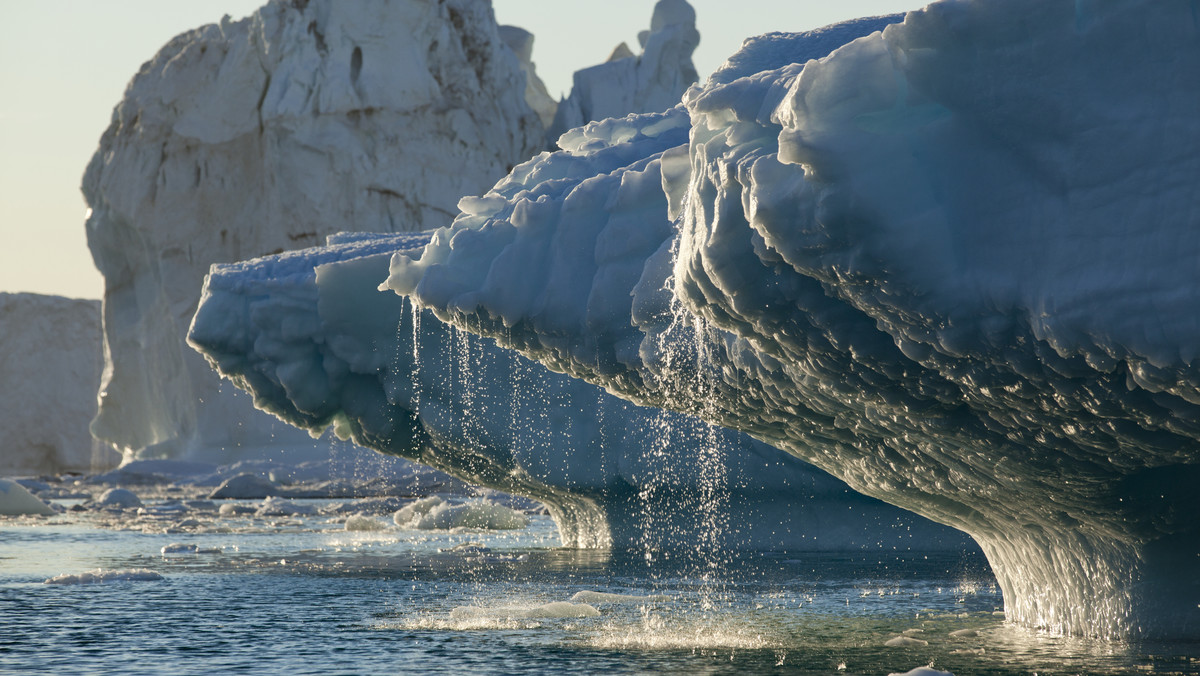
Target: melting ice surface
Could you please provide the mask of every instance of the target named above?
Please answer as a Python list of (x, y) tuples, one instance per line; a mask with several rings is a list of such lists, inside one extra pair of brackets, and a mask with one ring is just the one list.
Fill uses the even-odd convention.
[[(598, 123), (564, 136), (564, 151), (524, 163), (486, 195), (459, 203), (464, 213), (420, 251), (396, 253), (387, 285), (454, 324), (639, 403), (685, 411), (765, 440), (836, 474), (854, 488), (968, 532), (983, 547), (1003, 589), (1009, 619), (1055, 633), (1110, 637), (1200, 637), (1200, 450), (1200, 286), (1197, 281), (1200, 162), (1200, 19), (1191, 3), (959, 0), (935, 3), (818, 61), (795, 64), (787, 36), (760, 37), (674, 111)], [(689, 126), (687, 143), (648, 152), (646, 140), (677, 119)]]
[[(5, 608), (0, 643), (0, 673), (295, 673), (597, 673), (758, 673), (778, 668), (791, 673), (847, 673), (884, 674), (926, 665), (954, 673), (1126, 673), (1136, 670), (1199, 673), (1200, 667), (1184, 646), (1124, 645), (1030, 636), (1004, 625), (996, 584), (978, 553), (818, 553), (733, 554), (717, 574), (684, 558), (652, 561), (615, 552), (560, 548), (555, 525), (545, 514), (526, 513), (530, 525), (520, 530), (412, 530), (389, 526), (372, 532), (347, 532), (344, 524), (357, 516), (386, 521), (395, 505), (375, 499), (296, 499), (292, 515), (265, 508), (266, 500), (206, 500), (201, 486), (154, 493), (135, 485), (142, 508), (86, 507), (80, 498), (51, 500), (68, 510), (53, 516), (0, 516), (0, 607)], [(915, 639), (911, 646), (888, 646), (897, 636)], [(444, 494), (440, 498), (458, 504), (463, 498)]]
[[(445, 325), (428, 312), (415, 313), (407, 300), (377, 288), (397, 247), (416, 249), (429, 241), (430, 233), (397, 235), (341, 234), (327, 246), (213, 268), (188, 338), (222, 373), (253, 394), (257, 406), (317, 435), (329, 426), (362, 445), (429, 465), (485, 486), (534, 498), (548, 506), (568, 546), (704, 551), (745, 548), (837, 550), (896, 549), (919, 551), (958, 549), (971, 544), (958, 533), (856, 493), (823, 472), (762, 443), (679, 414), (635, 406), (582, 381), (557, 374), (474, 335)], [(649, 149), (682, 144), (686, 117), (678, 110), (659, 117), (658, 135), (640, 140)], [(467, 506), (433, 509), (404, 516), (417, 524), (469, 517)], [(213, 496), (238, 497), (241, 490), (261, 490), (261, 478), (234, 478)]]

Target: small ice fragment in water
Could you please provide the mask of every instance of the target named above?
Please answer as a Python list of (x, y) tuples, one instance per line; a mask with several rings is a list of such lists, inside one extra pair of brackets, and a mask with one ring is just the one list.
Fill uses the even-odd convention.
[(960, 638), (976, 637), (978, 633), (976, 629), (961, 629), (949, 632), (949, 636), (953, 637)]
[(439, 497), (432, 496), (417, 500), (397, 511), (393, 517), (394, 522), (402, 528), (424, 530), (463, 528), (494, 530), (509, 530), (525, 528), (529, 523), (528, 517), (521, 513), (499, 504), (481, 500), (473, 500), (456, 506)]
[(897, 636), (887, 641), (883, 644), (888, 647), (915, 647), (928, 645), (927, 641), (906, 636)]
[(256, 509), (250, 506), (231, 503), (225, 503), (220, 506), (218, 510), (219, 515), (224, 516), (228, 516), (254, 513)]
[(619, 604), (630, 603), (663, 602), (672, 601), (671, 597), (664, 595), (651, 595), (643, 596), (619, 594), (591, 591), (580, 591), (571, 597), (571, 602), (586, 603), (606, 603)]
[(165, 555), (172, 554), (195, 554), (200, 552), (199, 547), (194, 544), (172, 543), (161, 547), (161, 554)]
[(142, 568), (142, 569), (105, 570), (100, 569), (78, 574), (62, 574), (45, 580), (43, 584), (66, 585), (94, 584), (118, 581), (152, 581), (164, 579), (162, 575), (152, 570)]
[(51, 515), (55, 513), (51, 507), (28, 491), (25, 487), (18, 483), (7, 479), (0, 479), (0, 515)]
[(352, 515), (346, 519), (344, 527), (346, 531), (379, 531), (387, 529), (387, 525), (372, 517), (361, 515)]
[(583, 603), (555, 602), (542, 605), (527, 607), (508, 606), (504, 607), (486, 607), (466, 606), (454, 608), (451, 613), (451, 619), (510, 618), (528, 619), (537, 618), (580, 618), (600, 616), (600, 612), (594, 607)]
[(208, 495), (209, 499), (258, 499), (281, 495), (282, 491), (275, 483), (264, 477), (250, 473), (243, 473), (228, 479)]
[(105, 491), (96, 501), (95, 506), (105, 508), (118, 508), (122, 509), (143, 507), (143, 503), (134, 492), (121, 488), (112, 488)]
[(303, 505), (295, 503), (288, 499), (276, 497), (267, 497), (254, 513), (259, 517), (272, 516), (281, 516), (310, 515), (316, 510), (310, 505)]

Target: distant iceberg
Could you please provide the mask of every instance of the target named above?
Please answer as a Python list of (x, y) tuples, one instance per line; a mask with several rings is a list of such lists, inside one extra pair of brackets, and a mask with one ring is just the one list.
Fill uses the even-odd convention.
[[(670, 407), (749, 433), (829, 470), (856, 489), (969, 532), (983, 547), (1001, 583), (1010, 620), (1055, 632), (1102, 636), (1200, 636), (1200, 501), (1200, 306), (1199, 261), (1200, 18), (1185, 2), (942, 1), (806, 65), (735, 56), (730, 71), (685, 95), (684, 112), (630, 117), (589, 126), (563, 151), (519, 166), (487, 195), (461, 203), (464, 213), (422, 249), (394, 255), (388, 284), (440, 318), (644, 405)], [(687, 121), (689, 141), (652, 159), (641, 146), (678, 116)], [(766, 36), (747, 45), (759, 54), (787, 54), (786, 36)]]

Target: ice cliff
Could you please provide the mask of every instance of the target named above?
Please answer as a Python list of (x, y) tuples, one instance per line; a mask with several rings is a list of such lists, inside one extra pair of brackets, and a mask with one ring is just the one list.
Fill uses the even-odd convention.
[(100, 303), (93, 301), (24, 293), (0, 293), (0, 384), (0, 434), (4, 441), (0, 453), (0, 475), (44, 474), (67, 472), (85, 472), (109, 468), (120, 459), (117, 455), (93, 440), (88, 430), (88, 423), (96, 412), (96, 386), (100, 381), (103, 362), (101, 350)]
[[(725, 549), (877, 550), (922, 551), (959, 548), (969, 544), (960, 534), (849, 490), (842, 482), (774, 448), (678, 414), (634, 406), (590, 384), (552, 372), (486, 340), (442, 323), (426, 310), (415, 314), (408, 300), (376, 288), (387, 275), (392, 251), (424, 247), (430, 234), (393, 235), (345, 234), (334, 236), (328, 246), (213, 268), (189, 337), (217, 369), (254, 395), (257, 406), (317, 435), (329, 427), (360, 445), (419, 461), (478, 484), (535, 498), (549, 506), (566, 546), (636, 548), (660, 555), (704, 560)], [(684, 139), (677, 124), (671, 144)]]
[(176, 37), (143, 66), (131, 82), (87, 170), (82, 187), (91, 210), (87, 223), (88, 244), (105, 279), (104, 314), (106, 366), (93, 433), (131, 457), (179, 457), (202, 450), (230, 460), (252, 448), (295, 446), (296, 431), (254, 411), (248, 398), (221, 390), (217, 376), (183, 342), (208, 266), (316, 244), (336, 230), (410, 231), (447, 224), (461, 195), (482, 192), (542, 144), (543, 126), (524, 100), (525, 80), (518, 60), (499, 38), (490, 4), (481, 0), (410, 0), (353, 2), (274, 0), (246, 19), (209, 25)]
[[(418, 231), (450, 224), (462, 195), (479, 194), (541, 147), (558, 106), (538, 78), (532, 60), (533, 35), (517, 27), (496, 27), (489, 3), (479, 0), (402, 0), (347, 3), (274, 1), (243, 21), (226, 20), (176, 37), (140, 69), (117, 108), (84, 177), (84, 192), (91, 210), (86, 229), (94, 260), (105, 278), (104, 331), (106, 367), (93, 433), (127, 457), (198, 457), (222, 463), (280, 448), (305, 446), (309, 457), (321, 455), (321, 447), (254, 411), (247, 398), (225, 387), (183, 342), (208, 265), (316, 245), (339, 230), (389, 232)], [(692, 80), (689, 51), (677, 47), (694, 14), (683, 0), (662, 0), (655, 12), (645, 51), (634, 79), (604, 80), (604, 106), (586, 114), (618, 114), (673, 104)]]
[[(591, 125), (561, 152), (521, 165), (484, 197), (462, 202), (464, 214), (420, 251), (395, 254), (388, 284), (441, 318), (640, 403), (685, 411), (746, 432), (830, 471), (856, 489), (961, 529), (979, 541), (1000, 580), (1010, 621), (1055, 632), (1106, 637), (1200, 637), (1200, 497), (1200, 292), (1197, 280), (1200, 161), (1200, 18), (1189, 3), (946, 0), (808, 64), (790, 62), (786, 35), (753, 41), (704, 87), (688, 91), (682, 110)], [(681, 124), (689, 141), (665, 151), (647, 141)]]

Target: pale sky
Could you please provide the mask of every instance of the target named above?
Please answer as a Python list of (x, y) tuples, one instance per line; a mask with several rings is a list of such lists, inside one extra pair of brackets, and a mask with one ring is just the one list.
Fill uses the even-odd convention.
[[(0, 291), (23, 291), (99, 299), (104, 285), (87, 249), (83, 215), (86, 207), (79, 189), (83, 172), (131, 76), (176, 34), (220, 19), (225, 13), (240, 19), (264, 3), (259, 0), (0, 0), (0, 191)], [(533, 59), (552, 96), (566, 95), (574, 70), (602, 62), (619, 42), (626, 41), (636, 52), (638, 31), (648, 28), (654, 0), (606, 0), (602, 4), (572, 0), (493, 0), (498, 22), (521, 26), (535, 34)], [(696, 9), (701, 42), (693, 60), (702, 79), (735, 51), (745, 37), (771, 31), (801, 31), (849, 18), (898, 12), (923, 6), (923, 0), (689, 0)]]

